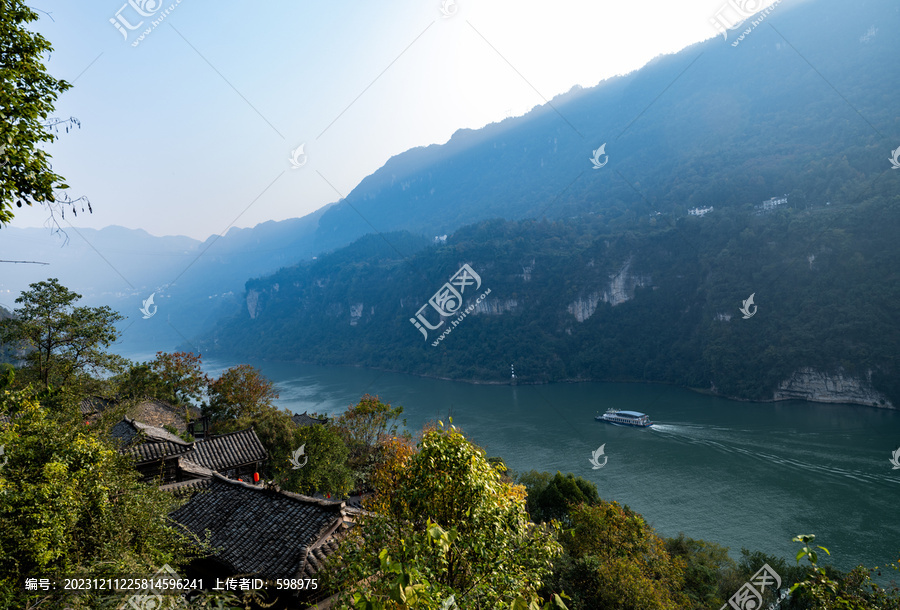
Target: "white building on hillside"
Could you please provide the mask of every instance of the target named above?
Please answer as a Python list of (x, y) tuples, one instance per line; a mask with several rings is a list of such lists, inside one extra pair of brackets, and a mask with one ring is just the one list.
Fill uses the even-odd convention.
[(766, 201), (761, 204), (761, 210), (766, 211), (771, 210), (780, 205), (786, 204), (788, 200), (786, 194), (781, 197), (773, 197)]

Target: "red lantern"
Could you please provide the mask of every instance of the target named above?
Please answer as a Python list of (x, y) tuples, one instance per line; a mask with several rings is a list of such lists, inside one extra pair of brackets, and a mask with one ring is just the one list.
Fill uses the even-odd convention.
[(259, 476), (258, 472), (254, 472), (253, 478), (254, 476), (254, 482), (258, 482), (259, 480)]
[(239, 483), (240, 482), (243, 482), (243, 479), (242, 478), (238, 478)]

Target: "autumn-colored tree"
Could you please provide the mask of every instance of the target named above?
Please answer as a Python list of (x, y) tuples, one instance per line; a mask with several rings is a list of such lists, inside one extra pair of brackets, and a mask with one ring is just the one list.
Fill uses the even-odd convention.
[(189, 352), (177, 352), (173, 353), (157, 352), (155, 359), (149, 363), (150, 370), (162, 380), (169, 392), (169, 401), (186, 404), (193, 400), (199, 401), (203, 395), (204, 390), (209, 384), (209, 377), (202, 371), (202, 355)]
[[(399, 487), (407, 461), (415, 452), (416, 448), (408, 439), (400, 437), (391, 437), (381, 444), (379, 454), (380, 458), (369, 479), (369, 483), (374, 490), (391, 490)], [(366, 508), (377, 513), (387, 514), (390, 508), (389, 503), (391, 497), (389, 493), (380, 492), (372, 495), (366, 502)]]
[(262, 414), (272, 406), (272, 401), (278, 398), (279, 394), (272, 383), (256, 368), (246, 364), (242, 364), (230, 368), (209, 384), (209, 405), (206, 411), (215, 421), (219, 422), (230, 419), (253, 418)]
[(347, 411), (337, 418), (336, 425), (343, 430), (348, 437), (350, 444), (369, 450), (374, 449), (382, 440), (396, 435), (399, 424), (398, 420), (403, 411), (403, 406), (393, 407), (388, 403), (382, 402), (379, 397), (365, 394), (356, 405), (349, 406)]
[(427, 431), (415, 452), (393, 441), (385, 444), (393, 448), (392, 457), (383, 461), (373, 479), (381, 484), (371, 511), (360, 519), (360, 525), (342, 545), (328, 572), (333, 575), (332, 584), (346, 587), (342, 607), (385, 608), (436, 607), (407, 605), (402, 596), (427, 592), (431, 598), (447, 601), (451, 595), (459, 608), (537, 607), (538, 590), (551, 569), (552, 559), (562, 551), (551, 527), (530, 524), (525, 508), (525, 491), (523, 487), (502, 482), (500, 473), (486, 460), (484, 451), (471, 444), (455, 428)]
[(569, 511), (573, 526), (560, 537), (569, 559), (557, 571), (554, 582), (572, 595), (570, 606), (575, 610), (663, 610), (690, 607), (690, 602), (682, 592), (684, 562), (668, 554), (663, 541), (646, 523), (641, 516), (615, 502), (600, 501), (593, 505), (584, 503), (571, 507)]
[[(386, 440), (397, 436), (403, 407), (393, 407), (388, 403), (384, 403), (376, 396), (365, 394), (356, 405), (351, 406), (333, 423), (341, 434), (350, 452), (349, 464), (363, 488), (370, 489), (371, 485), (366, 483), (379, 458), (379, 447)], [(405, 425), (405, 419), (401, 422)]]

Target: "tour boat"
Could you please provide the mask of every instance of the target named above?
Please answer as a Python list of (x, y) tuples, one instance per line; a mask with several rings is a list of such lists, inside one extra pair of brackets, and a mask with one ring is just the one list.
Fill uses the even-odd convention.
[(649, 427), (653, 425), (648, 416), (642, 413), (633, 411), (620, 410), (613, 408), (609, 408), (605, 414), (596, 416), (596, 421), (604, 421), (612, 424), (639, 427)]

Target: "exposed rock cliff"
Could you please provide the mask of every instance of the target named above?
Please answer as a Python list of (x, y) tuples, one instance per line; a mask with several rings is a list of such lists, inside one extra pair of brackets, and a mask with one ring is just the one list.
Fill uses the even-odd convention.
[(632, 259), (630, 257), (617, 273), (610, 275), (610, 282), (603, 292), (595, 291), (584, 297), (580, 297), (567, 307), (567, 311), (573, 314), (578, 322), (583, 322), (592, 316), (600, 302), (606, 302), (614, 306), (621, 304), (633, 298), (635, 288), (650, 285), (651, 277), (631, 274)]
[(827, 374), (808, 367), (804, 367), (795, 372), (790, 379), (781, 382), (773, 397), (776, 400), (799, 399), (820, 402), (847, 403), (890, 408), (894, 408), (892, 404), (886, 397), (871, 386), (871, 371), (868, 372), (866, 380), (845, 376), (842, 371), (834, 374)]
[(488, 298), (476, 305), (473, 314), (477, 314), (498, 315), (508, 311), (512, 311), (518, 307), (518, 300), (513, 298), (501, 300), (496, 300)]
[(258, 312), (259, 294), (261, 294), (257, 291), (252, 289), (247, 292), (246, 301), (249, 315), (251, 319), (255, 319)]

